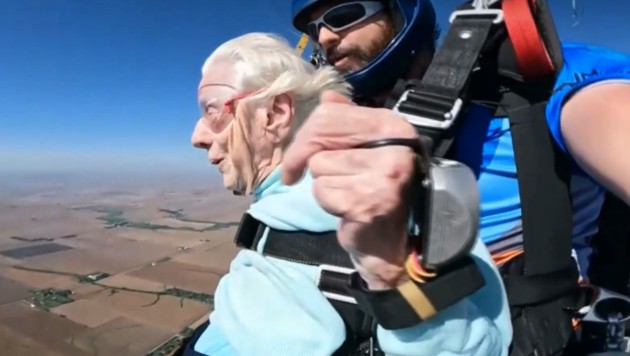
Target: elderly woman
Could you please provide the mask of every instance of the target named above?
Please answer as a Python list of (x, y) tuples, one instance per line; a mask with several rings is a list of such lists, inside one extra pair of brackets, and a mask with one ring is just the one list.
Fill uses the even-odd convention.
[[(196, 126), (192, 138), (193, 146), (206, 150), (210, 161), (222, 174), (225, 187), (238, 194), (255, 196), (248, 213), (271, 229), (317, 232), (336, 231), (339, 219), (327, 213), (317, 203), (312, 194), (312, 178), (307, 172), (299, 183), (289, 187), (281, 182), (280, 173), (284, 153), (296, 130), (318, 104), (320, 96), (324, 91), (333, 91), (349, 97), (349, 87), (334, 70), (327, 68), (316, 69), (297, 55), (284, 40), (271, 34), (252, 33), (230, 40), (216, 49), (203, 65), (198, 97), (203, 113)], [(188, 346), (188, 355), (326, 355), (339, 354), (346, 337), (346, 326), (336, 309), (318, 287), (319, 270), (317, 266), (301, 264), (266, 256), (261, 252), (266, 240), (264, 235), (256, 251), (243, 249), (232, 262), (228, 273), (220, 281), (215, 294), (215, 310), (211, 313), (208, 326), (199, 330)], [(392, 330), (377, 327), (377, 341), (380, 349), (387, 354), (408, 355), (506, 355), (511, 336), (509, 313), (497, 270), (483, 244), (478, 242), (473, 250), (473, 255), (484, 275), (487, 284), (476, 293), (443, 310), (431, 319), (406, 329)]]

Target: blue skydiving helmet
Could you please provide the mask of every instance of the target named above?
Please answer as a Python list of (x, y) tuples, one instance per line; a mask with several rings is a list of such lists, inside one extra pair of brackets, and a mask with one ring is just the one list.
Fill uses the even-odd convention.
[[(344, 78), (353, 86), (355, 96), (364, 97), (372, 97), (393, 86), (397, 80), (406, 74), (414, 54), (426, 47), (433, 44), (436, 24), (434, 8), (429, 0), (383, 0), (386, 6), (392, 13), (396, 27), (395, 38), (373, 60), (360, 70), (347, 74)], [(324, 4), (333, 0), (292, 0), (292, 15), (294, 27), (303, 33), (307, 33), (307, 27), (309, 19), (308, 14), (319, 5)]]

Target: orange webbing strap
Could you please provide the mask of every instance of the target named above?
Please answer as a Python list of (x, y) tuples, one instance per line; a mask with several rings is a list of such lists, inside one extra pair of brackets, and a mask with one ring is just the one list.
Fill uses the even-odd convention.
[(518, 256), (522, 255), (524, 251), (522, 250), (511, 250), (513, 251), (502, 252), (494, 254), (492, 254), (492, 257), (494, 262), (497, 267), (501, 267), (502, 265)]
[(413, 250), (411, 254), (408, 257), (405, 264), (406, 271), (410, 278), (419, 283), (423, 283), (428, 280), (436, 276), (435, 272), (429, 272), (423, 268), (419, 261), (418, 254), (417, 250)]
[(538, 79), (554, 72), (554, 65), (538, 27), (534, 18), (534, 14), (538, 9), (536, 4), (536, 0), (503, 0), (502, 6), (506, 27), (515, 52), (519, 71), (525, 79)]

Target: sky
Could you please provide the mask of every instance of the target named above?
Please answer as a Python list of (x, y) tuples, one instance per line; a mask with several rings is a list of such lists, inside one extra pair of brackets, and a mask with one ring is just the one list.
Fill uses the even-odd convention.
[[(196, 92), (201, 66), (208, 55), (221, 43), (244, 33), (256, 31), (274, 32), (283, 35), (292, 43), (297, 43), (300, 34), (291, 27), (289, 0), (0, 0), (0, 172), (54, 172), (58, 171), (137, 172), (211, 172), (204, 152), (190, 147), (190, 134), (199, 115)], [(593, 43), (630, 53), (629, 29), (630, 0), (577, 0), (577, 19), (572, 8), (572, 0), (550, 0), (561, 40)], [(440, 0), (435, 2), (442, 29), (447, 27), (446, 19), (459, 0)]]

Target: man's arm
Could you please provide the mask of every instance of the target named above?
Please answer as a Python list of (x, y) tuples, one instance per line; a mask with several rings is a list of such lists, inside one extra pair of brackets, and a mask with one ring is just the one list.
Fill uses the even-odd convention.
[(601, 183), (604, 187), (617, 195), (630, 205), (630, 82), (608, 82), (585, 88), (576, 93), (572, 98), (567, 101), (562, 110), (560, 124), (561, 130), (567, 149), (582, 169)]

